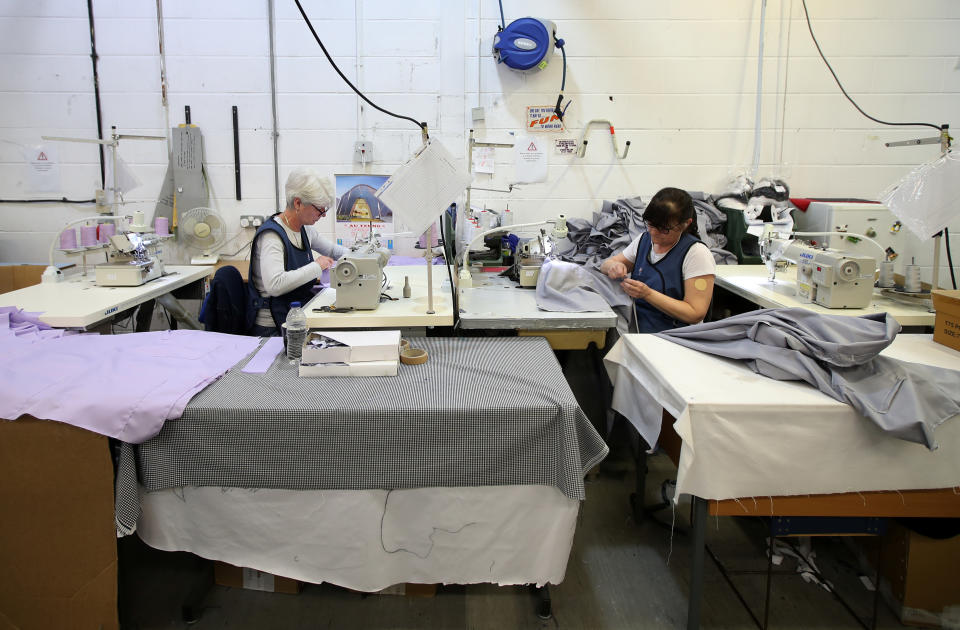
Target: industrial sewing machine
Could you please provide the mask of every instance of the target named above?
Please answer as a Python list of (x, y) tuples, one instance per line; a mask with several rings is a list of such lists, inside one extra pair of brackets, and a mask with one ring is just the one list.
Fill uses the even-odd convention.
[(107, 263), (95, 265), (95, 283), (100, 286), (138, 286), (163, 275), (164, 269), (161, 253), (161, 238), (152, 234), (143, 234), (132, 231), (111, 236), (107, 246)]
[(518, 280), (521, 287), (535, 288), (537, 284), (541, 267), (554, 251), (556, 240), (566, 238), (567, 232), (565, 215), (560, 215), (555, 224), (554, 228), (549, 234), (545, 228), (540, 228), (540, 232), (537, 236), (526, 241), (520, 246), (520, 250), (515, 263)]
[(389, 253), (381, 248), (378, 240), (372, 235), (369, 241), (357, 243), (351, 248), (351, 252), (339, 260), (332, 271), (332, 283), (336, 290), (335, 309), (374, 310), (378, 308), (383, 287), (384, 269), (390, 257)]
[(777, 261), (786, 260), (796, 264), (798, 297), (828, 308), (866, 308), (871, 302), (877, 267), (876, 259), (868, 256), (848, 254), (837, 250), (812, 246), (802, 241), (770, 231), (764, 234), (760, 241), (761, 255), (770, 273), (770, 281), (775, 282)]

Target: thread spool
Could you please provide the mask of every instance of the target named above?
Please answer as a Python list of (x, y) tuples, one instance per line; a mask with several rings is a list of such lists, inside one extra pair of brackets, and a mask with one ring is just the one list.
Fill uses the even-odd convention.
[(904, 280), (905, 278), (904, 289), (906, 293), (918, 293), (922, 292), (921, 275), (920, 265), (910, 264), (912, 265), (906, 265), (904, 271)]
[(878, 287), (885, 288), (890, 288), (895, 286), (894, 275), (894, 261), (882, 261), (880, 264), (878, 284)]
[(97, 226), (81, 226), (80, 231), (80, 245), (84, 247), (89, 247), (97, 245)]
[(71, 250), (77, 248), (77, 233), (75, 228), (70, 228), (61, 232), (60, 237), (60, 244), (59, 248), (62, 250)]
[(169, 219), (165, 217), (156, 217), (154, 226), (155, 232), (158, 236), (165, 236), (169, 235)]
[(111, 236), (115, 235), (116, 231), (116, 225), (111, 222), (109, 223), (103, 223), (99, 225), (99, 242), (104, 243), (109, 242)]

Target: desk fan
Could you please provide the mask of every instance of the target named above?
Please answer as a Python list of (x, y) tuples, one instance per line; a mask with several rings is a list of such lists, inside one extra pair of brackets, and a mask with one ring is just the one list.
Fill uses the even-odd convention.
[(198, 250), (202, 254), (191, 257), (191, 264), (198, 265), (215, 265), (219, 258), (216, 252), (226, 242), (226, 237), (223, 219), (214, 209), (203, 207), (196, 207), (183, 214), (178, 223), (177, 228), (178, 239), (186, 246)]

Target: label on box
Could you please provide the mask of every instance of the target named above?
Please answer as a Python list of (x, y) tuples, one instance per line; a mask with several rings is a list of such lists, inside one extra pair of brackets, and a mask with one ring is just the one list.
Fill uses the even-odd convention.
[(243, 588), (271, 592), (275, 592), (275, 575), (249, 568), (242, 568), (242, 580)]

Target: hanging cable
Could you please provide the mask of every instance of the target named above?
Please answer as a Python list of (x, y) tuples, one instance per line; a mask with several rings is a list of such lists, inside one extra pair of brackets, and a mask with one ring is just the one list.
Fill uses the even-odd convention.
[[(501, 29), (502, 31), (505, 27), (505, 22), (503, 8), (502, 4), (502, 0), (499, 0), (499, 5), (501, 20)], [(479, 19), (480, 15), (478, 13), (478, 21)]]
[(565, 48), (565, 42), (563, 39), (554, 37), (555, 46), (561, 50), (563, 62), (562, 63), (562, 76), (561, 89), (557, 101), (554, 112), (562, 122), (566, 110), (572, 101), (568, 101), (566, 105), (561, 110), (561, 104), (564, 97), (566, 70), (567, 66)]
[(374, 103), (354, 86), (335, 63), (322, 42), (308, 17), (299, 0), (294, 0), (305, 22), (330, 64), (342, 79), (354, 92), (375, 109), (390, 116), (400, 119), (409, 120), (419, 127), (426, 134), (427, 126), (427, 122), (419, 122), (410, 117), (394, 113), (379, 106)]
[[(97, 124), (97, 134), (99, 140), (103, 140), (102, 125), (101, 103), (100, 96), (98, 70), (98, 55), (96, 51), (94, 19), (92, 3), (92, 0), (87, 0), (88, 17), (90, 36), (91, 53), (90, 55), (92, 62), (95, 103), (95, 109)], [(105, 167), (104, 144), (99, 144), (99, 156), (101, 183), (101, 189), (105, 188)]]
[(953, 289), (957, 291), (957, 283), (952, 257), (950, 245), (949, 229), (944, 227), (944, 240), (948, 263), (948, 267), (950, 271), (951, 280)]
[(871, 120), (880, 124), (891, 126), (921, 126), (933, 128), (939, 132), (942, 126), (929, 123), (917, 122), (889, 122), (878, 119), (866, 113), (850, 96), (842, 85), (840, 81), (829, 62), (824, 55), (818, 42), (813, 32), (809, 14), (806, 4), (806, 0), (802, 0), (803, 7), (809, 32), (820, 56), (828, 68), (838, 86), (843, 94), (847, 99), (862, 115)]

